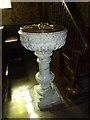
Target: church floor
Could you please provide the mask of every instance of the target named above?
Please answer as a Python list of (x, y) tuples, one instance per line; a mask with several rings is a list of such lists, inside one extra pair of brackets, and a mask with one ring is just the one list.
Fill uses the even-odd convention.
[[(64, 100), (64, 104), (56, 105), (50, 108), (40, 111), (38, 107), (35, 106), (35, 101), (33, 97), (33, 86), (38, 84), (34, 77), (38, 70), (38, 63), (36, 62), (36, 58), (32, 52), (25, 51), (28, 53), (27, 56), (25, 52), (23, 54), (24, 61), (23, 59), (23, 65), (22, 63), (21, 68), (17, 68), (16, 72), (15, 70), (12, 77), (11, 92), (11, 99), (8, 99), (7, 94), (5, 100), (4, 109), (3, 118), (16, 118), (16, 120), (18, 120), (18, 118), (22, 118), (22, 120), (25, 118), (37, 118), (38, 120), (42, 118), (44, 119), (46, 118), (50, 119), (51, 118), (88, 118), (88, 106), (87, 102), (86, 102), (82, 104), (71, 106), (65, 101)], [(56, 78), (54, 79), (61, 79), (58, 76), (58, 74), (56, 74)], [(20, 64), (19, 65), (20, 67)]]

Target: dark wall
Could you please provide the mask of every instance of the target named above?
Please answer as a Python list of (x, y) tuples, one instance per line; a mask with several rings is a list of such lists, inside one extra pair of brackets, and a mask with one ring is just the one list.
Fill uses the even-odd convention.
[(60, 13), (58, 7), (60, 3), (54, 3), (54, 4), (50, 2), (45, 3), (43, 2), (12, 2), (12, 8), (8, 9), (3, 9), (2, 12), (2, 24), (5, 25), (11, 25), (26, 24), (37, 23), (41, 21), (46, 22), (51, 22), (51, 23), (59, 21), (60, 17)]
[[(49, 2), (45, 3), (37, 2), (13, 2), (12, 4), (12, 8), (10, 9), (3, 9), (2, 12), (2, 21), (3, 25), (24, 24), (26, 24), (37, 23), (41, 21), (58, 22), (60, 21), (61, 13), (59, 8), (59, 4), (61, 4), (61, 2), (59, 3), (60, 2), (53, 3)], [(86, 2), (78, 2), (80, 3), (75, 3), (77, 7), (77, 8), (80, 13), (82, 17), (85, 22), (85, 24), (90, 26), (90, 14), (89, 16), (90, 10), (90, 6), (89, 8), (90, 3)]]
[(77, 2), (75, 3), (78, 10), (80, 12), (83, 19), (86, 25), (86, 26), (90, 26), (90, 2)]
[(39, 8), (38, 3), (28, 2), (13, 2), (12, 4), (12, 8), (8, 9), (3, 9), (2, 12), (2, 24), (5, 25), (12, 25), (25, 24), (29, 24), (39, 22), (40, 20)]

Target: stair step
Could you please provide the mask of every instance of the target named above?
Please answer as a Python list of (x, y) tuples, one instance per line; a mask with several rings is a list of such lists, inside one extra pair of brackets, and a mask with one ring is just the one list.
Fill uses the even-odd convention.
[(66, 53), (62, 53), (63, 56), (68, 60), (70, 60), (70, 58), (67, 54), (66, 56)]
[(68, 66), (66, 66), (66, 68), (64, 70), (64, 74), (69, 81), (72, 86), (74, 75), (74, 71), (72, 70), (73, 69)]
[(66, 66), (69, 65), (70, 65), (70, 59), (69, 55), (65, 54), (67, 53), (62, 53), (64, 60)]
[(67, 65), (67, 69), (73, 74), (74, 74), (74, 72), (72, 68), (68, 66)]

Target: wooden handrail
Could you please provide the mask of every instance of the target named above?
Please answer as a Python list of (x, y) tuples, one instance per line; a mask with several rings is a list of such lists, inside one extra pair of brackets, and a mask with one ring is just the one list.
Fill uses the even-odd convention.
[[(65, 8), (67, 13), (68, 11), (68, 13), (70, 16), (70, 17), (72, 20), (75, 26), (79, 33), (79, 34), (81, 37), (83, 41), (85, 47), (85, 51), (86, 50), (90, 49), (90, 44), (89, 39), (85, 31), (84, 23), (83, 26), (81, 22), (83, 20), (79, 21), (77, 20), (80, 18), (76, 18), (79, 16), (76, 15), (75, 17), (75, 13), (76, 14), (71, 7), (74, 7), (72, 6), (68, 3), (67, 4), (64, 0), (62, 3), (62, 5), (64, 6), (64, 10)], [(72, 5), (74, 4), (72, 3), (71, 3)]]

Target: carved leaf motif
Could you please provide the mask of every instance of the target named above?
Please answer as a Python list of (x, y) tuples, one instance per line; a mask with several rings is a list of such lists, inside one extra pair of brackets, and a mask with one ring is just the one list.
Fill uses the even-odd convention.
[(46, 33), (28, 33), (22, 34), (24, 33), (20, 34), (20, 39), (23, 46), (27, 49), (34, 51), (50, 51), (51, 50), (52, 51), (60, 48), (65, 44), (67, 33), (67, 31), (58, 31), (60, 32)]

